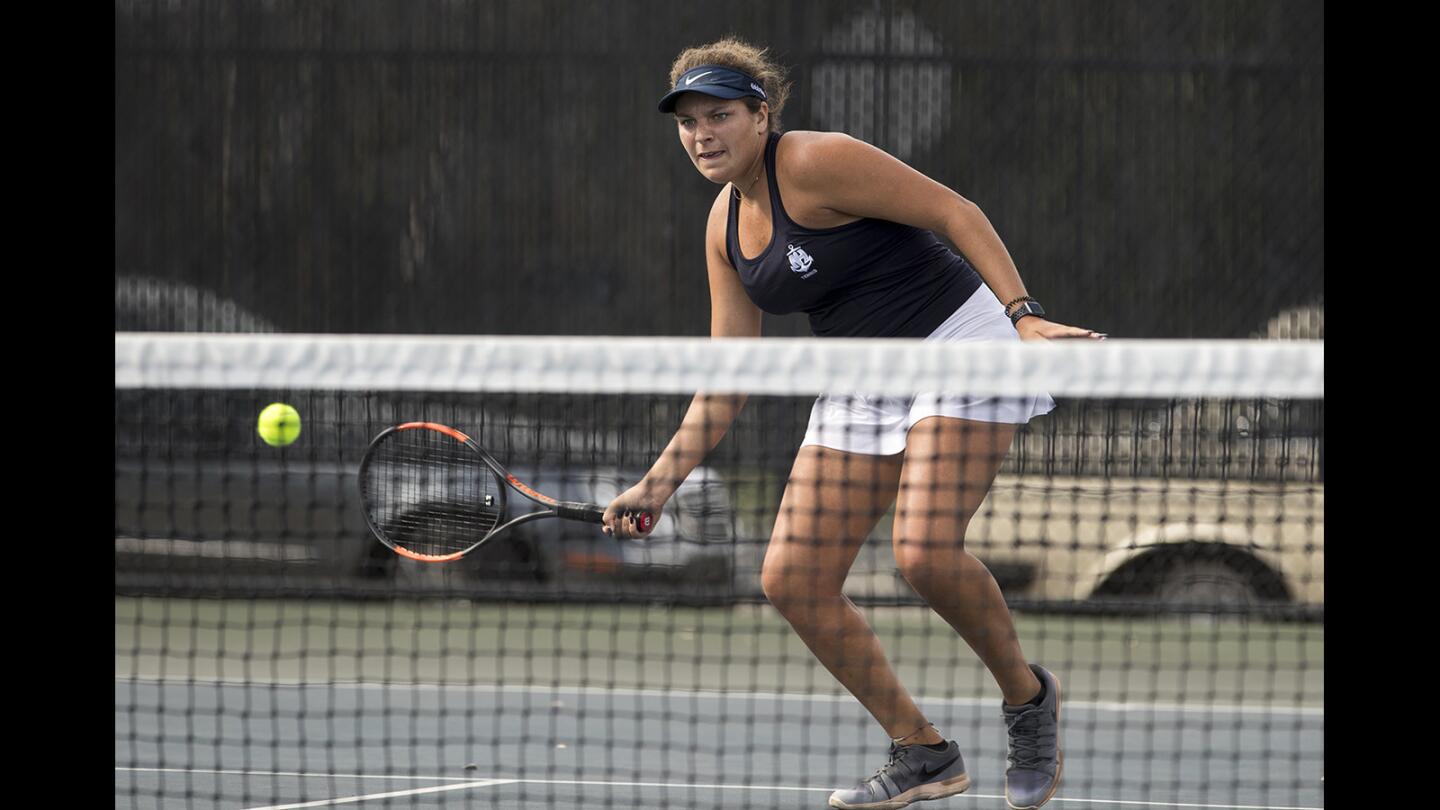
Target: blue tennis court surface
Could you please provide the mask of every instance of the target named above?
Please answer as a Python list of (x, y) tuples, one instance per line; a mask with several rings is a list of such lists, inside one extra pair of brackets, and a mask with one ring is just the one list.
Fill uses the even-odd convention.
[[(760, 693), (671, 692), (616, 688), (245, 684), (116, 678), (117, 724), (117, 761), (137, 763), (116, 768), (116, 807), (285, 809), (330, 806), (526, 808), (825, 808), (829, 792), (870, 774), (885, 761), (885, 742), (861, 707), (847, 697)], [(1323, 709), (1070, 702), (1064, 704), (1065, 781), (1052, 806), (1099, 808), (1323, 808)], [(927, 808), (1003, 807), (1004, 728), (994, 701), (921, 699), (932, 720), (961, 742), (975, 786), (961, 797), (918, 805)], [(1145, 740), (1145, 750), (1136, 750), (1129, 740)]]

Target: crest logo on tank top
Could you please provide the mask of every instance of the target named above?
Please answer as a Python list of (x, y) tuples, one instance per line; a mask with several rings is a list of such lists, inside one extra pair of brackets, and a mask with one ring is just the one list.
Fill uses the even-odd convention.
[(791, 245), (787, 245), (787, 252), (791, 270), (802, 278), (808, 278), (816, 273), (819, 269), (812, 269), (813, 259), (804, 249)]

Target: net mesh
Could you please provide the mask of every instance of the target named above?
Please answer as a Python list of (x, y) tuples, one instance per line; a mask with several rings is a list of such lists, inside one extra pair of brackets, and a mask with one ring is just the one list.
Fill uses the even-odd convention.
[[(470, 338), (118, 334), (116, 344), (116, 723), (117, 807), (277, 807), (363, 796), (386, 806), (818, 807), (883, 764), (892, 729), (921, 715), (961, 748), (979, 800), (1000, 803), (1008, 744), (1000, 703), (1019, 651), (1063, 682), (1064, 800), (1285, 807), (1323, 807), (1323, 344), (1269, 341), (937, 346), (901, 341)], [(548, 518), (521, 524), (457, 563), (429, 564), (403, 559), (374, 539), (366, 525), (357, 475), (367, 445), (386, 427), (419, 420), (450, 425), (472, 437), (524, 482), (553, 498), (604, 504), (641, 480), (675, 438), (698, 390), (747, 398), (724, 438), (674, 486), (651, 537), (620, 540), (588, 524)], [(803, 445), (817, 396), (825, 393), (858, 443), (894, 434), (875, 414), (936, 395), (964, 396), (972, 407), (1048, 392), (1058, 405), (1027, 424), (915, 422), (904, 456), (844, 455)], [(256, 414), (272, 401), (295, 405), (305, 423), (295, 444), (270, 448), (255, 433)], [(467, 498), (435, 495), (429, 514), (463, 514)], [(505, 519), (539, 507), (511, 492)]]

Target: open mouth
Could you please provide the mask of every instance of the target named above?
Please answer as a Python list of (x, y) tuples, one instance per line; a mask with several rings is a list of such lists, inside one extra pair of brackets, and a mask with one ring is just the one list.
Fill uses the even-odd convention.
[(713, 160), (724, 154), (724, 150), (717, 150), (715, 151), (698, 153), (699, 160)]

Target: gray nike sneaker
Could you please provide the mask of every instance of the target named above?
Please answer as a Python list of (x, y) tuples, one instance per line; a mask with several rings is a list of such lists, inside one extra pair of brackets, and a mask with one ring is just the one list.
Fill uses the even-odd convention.
[(1006, 800), (1011, 810), (1035, 810), (1048, 802), (1054, 795), (1059, 785), (1063, 767), (1063, 758), (1059, 743), (1059, 724), (1061, 693), (1060, 683), (1054, 674), (1032, 663), (1031, 668), (1046, 690), (1045, 697), (1038, 706), (1027, 705), (1017, 706), (1002, 704), (1009, 735), (1009, 751), (1006, 774)]
[(843, 810), (896, 810), (917, 801), (942, 798), (962, 793), (971, 786), (958, 745), (950, 740), (943, 751), (933, 751), (921, 745), (900, 746), (891, 743), (889, 761), (872, 776), (849, 789), (834, 791), (829, 800), (829, 806)]

